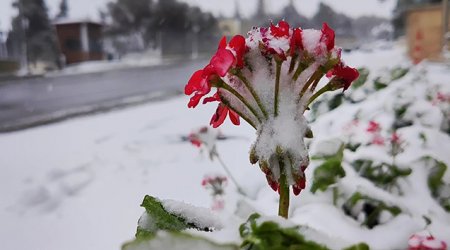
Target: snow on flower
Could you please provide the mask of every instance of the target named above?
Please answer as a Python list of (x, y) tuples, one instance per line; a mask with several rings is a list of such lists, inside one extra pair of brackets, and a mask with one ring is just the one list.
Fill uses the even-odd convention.
[[(219, 127), (228, 116), (233, 124), (240, 125), (239, 117), (256, 129), (257, 138), (250, 151), (250, 160), (252, 164), (258, 163), (269, 184), (275, 191), (284, 192), (281, 188), (292, 186), (294, 194), (298, 195), (305, 186), (304, 172), (309, 163), (308, 153), (304, 141), (305, 134), (310, 133), (304, 114), (310, 103), (323, 93), (339, 89), (346, 90), (359, 75), (357, 70), (345, 65), (341, 58), (341, 49), (335, 46), (335, 33), (325, 22), (321, 30), (293, 28), (286, 21), (281, 21), (277, 24), (272, 24), (268, 27), (256, 27), (249, 31), (246, 38), (239, 35), (233, 37), (228, 44), (225, 38), (220, 41), (218, 49), (208, 65), (193, 74), (185, 88), (185, 94), (191, 96), (188, 107), (195, 107), (204, 96), (204, 103), (215, 101), (220, 103), (210, 122), (213, 127)], [(318, 90), (318, 83), (326, 73), (330, 78), (330, 82)], [(213, 96), (205, 97), (211, 92), (211, 88), (216, 88), (217, 92)]]

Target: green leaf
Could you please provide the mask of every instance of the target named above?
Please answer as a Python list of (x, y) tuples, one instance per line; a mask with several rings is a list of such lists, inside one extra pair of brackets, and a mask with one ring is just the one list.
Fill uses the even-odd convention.
[(140, 222), (137, 230), (136, 237), (138, 238), (142, 237), (147, 238), (155, 233), (160, 230), (173, 231), (179, 231), (187, 229), (196, 229), (202, 231), (212, 231), (212, 227), (203, 228), (193, 223), (187, 222), (189, 218), (184, 218), (178, 215), (173, 214), (168, 212), (157, 198), (147, 195), (144, 199), (141, 205), (146, 210), (146, 214), (141, 217)]
[(263, 221), (258, 223), (256, 220), (260, 218), (260, 214), (253, 214), (245, 223), (240, 226), (240, 232), (243, 242), (241, 245), (241, 249), (263, 250), (282, 250), (286, 249), (293, 250), (327, 250), (328, 248), (315, 242), (306, 240), (299, 232), (299, 227), (294, 227), (284, 228), (273, 221)]
[(366, 68), (358, 68), (359, 76), (352, 84), (351, 87), (354, 89), (356, 89), (362, 86), (366, 82), (369, 75), (369, 70)]
[(380, 78), (382, 77), (377, 77), (374, 81), (374, 86), (376, 91), (386, 88), (388, 86), (389, 82), (385, 82)]
[(370, 247), (365, 243), (359, 243), (355, 245), (353, 245), (342, 250), (370, 250)]
[(381, 212), (386, 211), (392, 214), (392, 216), (397, 216), (402, 212), (400, 208), (396, 206), (390, 206), (386, 205), (383, 201), (378, 200), (362, 194), (358, 192), (356, 192), (344, 203), (343, 208), (347, 215), (351, 215), (356, 219), (356, 217), (350, 213), (352, 209), (358, 202), (362, 202), (363, 208), (361, 212), (365, 212), (365, 221), (361, 224), (369, 227), (367, 228), (372, 228), (379, 224), (378, 221)]
[(340, 93), (335, 95), (329, 100), (328, 105), (328, 110), (330, 111), (338, 107), (342, 104), (344, 96), (344, 94)]
[(397, 178), (404, 177), (410, 175), (413, 171), (409, 168), (399, 168), (396, 166), (386, 163), (374, 164), (372, 160), (366, 159), (358, 159), (351, 163), (351, 164), (361, 177), (363, 177), (371, 181), (376, 185), (382, 188), (388, 189), (392, 187), (397, 185)]
[(444, 176), (447, 169), (447, 167), (445, 163), (433, 159), (434, 161), (434, 167), (431, 168), (428, 178), (428, 185), (433, 195), (434, 196), (438, 196), (438, 192), (439, 188), (445, 184), (442, 180)]
[(159, 250), (163, 249), (172, 250), (201, 249), (222, 250), (237, 250), (240, 248), (236, 245), (232, 244), (219, 244), (205, 238), (197, 236), (182, 232), (165, 232), (163, 233), (159, 233), (148, 239), (137, 239), (131, 242), (126, 243), (122, 246), (122, 250)]
[(409, 70), (410, 69), (406, 68), (397, 67), (391, 70), (391, 80), (393, 81), (401, 78), (406, 75), (409, 71)]
[(345, 172), (341, 165), (342, 159), (338, 159), (341, 157), (332, 158), (327, 160), (319, 166), (314, 170), (313, 179), (313, 183), (310, 191), (314, 194), (317, 190), (324, 191), (331, 185), (337, 182), (339, 178), (345, 177)]
[(150, 224), (152, 225), (145, 228), (139, 228), (142, 230), (152, 233), (154, 233), (159, 230), (180, 231), (190, 227), (185, 221), (184, 219), (172, 214), (168, 213), (164, 208), (160, 201), (152, 196), (146, 195), (141, 205), (141, 206), (145, 208), (148, 218)]

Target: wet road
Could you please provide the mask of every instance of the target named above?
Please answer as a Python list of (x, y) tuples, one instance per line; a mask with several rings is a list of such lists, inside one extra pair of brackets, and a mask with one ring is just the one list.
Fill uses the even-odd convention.
[(42, 77), (9, 81), (10, 82), (0, 82), (0, 132), (7, 132), (48, 123), (74, 116), (105, 110), (135, 102), (147, 101), (152, 98), (160, 97), (182, 92), (185, 84), (194, 71), (204, 66), (206, 62), (201, 60), (177, 62), (168, 65), (124, 69), (105, 72), (76, 75), (51, 77)]

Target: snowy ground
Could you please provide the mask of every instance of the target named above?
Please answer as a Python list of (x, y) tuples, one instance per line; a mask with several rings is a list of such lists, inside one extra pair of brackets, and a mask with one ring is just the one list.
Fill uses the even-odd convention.
[[(188, 110), (186, 96), (157, 103), (153, 103), (114, 112), (71, 120), (56, 124), (0, 136), (0, 165), (2, 172), (0, 176), (0, 240), (3, 249), (90, 250), (119, 249), (122, 243), (134, 237), (137, 220), (144, 210), (138, 206), (146, 193), (163, 198), (183, 201), (198, 206), (207, 207), (211, 206), (211, 198), (200, 184), (205, 173), (223, 172), (217, 162), (211, 162), (206, 155), (199, 154), (199, 150), (188, 143), (181, 141), (181, 136), (188, 134), (191, 130), (207, 124), (215, 109), (215, 105), (200, 106), (194, 110)], [(403, 228), (409, 228), (413, 232), (421, 226), (416, 218), (401, 217), (373, 234), (366, 230), (362, 232), (355, 229), (357, 224), (337, 214), (337, 209), (325, 202), (325, 195), (313, 197), (308, 191), (293, 200), (293, 222), (305, 224), (332, 237), (338, 237), (345, 243), (362, 240), (375, 242), (379, 249), (389, 243), (395, 244), (400, 240), (386, 236), (399, 229), (398, 237), (405, 241), (409, 235)], [(248, 150), (255, 137), (253, 129), (245, 124), (235, 127), (226, 122), (221, 128), (222, 133), (233, 138), (218, 142), (218, 151), (237, 179), (256, 200), (251, 203), (260, 211), (268, 215), (274, 215), (277, 210), (277, 196), (268, 186), (258, 167), (248, 164)], [(364, 107), (363, 118), (369, 120), (376, 116), (381, 123), (390, 121), (379, 114), (380, 103), (388, 103), (390, 94), (396, 87), (392, 86), (360, 105), (346, 105), (317, 119), (312, 128), (318, 140), (341, 134), (343, 126), (350, 120), (358, 107)], [(373, 71), (383, 71), (384, 67), (403, 63), (405, 59), (401, 50), (358, 52), (343, 56), (350, 66), (366, 65)], [(431, 136), (439, 143), (431, 143), (429, 151), (450, 166), (450, 138), (445, 134), (429, 130)], [(441, 65), (427, 64), (429, 82), (450, 83), (450, 70)], [(450, 243), (450, 214), (434, 214), (442, 220), (433, 227), (436, 236)], [(231, 183), (227, 188), (226, 210), (233, 211), (239, 197)], [(414, 145), (414, 127), (399, 131)], [(400, 161), (408, 162), (420, 148), (413, 147)], [(237, 238), (237, 228), (235, 234), (227, 235), (229, 239)], [(334, 216), (337, 220), (332, 223), (326, 220)], [(431, 204), (431, 210), (436, 212), (435, 204)], [(383, 243), (383, 239), (374, 237), (387, 237), (387, 242)], [(425, 91), (418, 86), (416, 91)], [(403, 204), (418, 204), (413, 202)]]

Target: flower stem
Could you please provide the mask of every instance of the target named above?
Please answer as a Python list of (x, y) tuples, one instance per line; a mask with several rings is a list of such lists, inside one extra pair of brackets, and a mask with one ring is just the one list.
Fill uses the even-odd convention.
[(336, 206), (337, 206), (337, 201), (339, 193), (338, 189), (335, 185), (332, 189), (333, 193), (333, 205)]
[(290, 199), (289, 195), (290, 195), (289, 191), (289, 187), (287, 181), (286, 175), (284, 169), (284, 165), (283, 160), (279, 157), (280, 174), (279, 185), (279, 193), (280, 197), (279, 202), (279, 206), (278, 215), (287, 219), (288, 218), (289, 206)]
[(320, 89), (312, 96), (311, 97), (308, 102), (307, 106), (308, 106), (318, 97), (324, 93), (328, 91), (332, 90), (331, 86), (332, 85), (328, 84), (326, 85)]
[(220, 80), (220, 82), (215, 87), (222, 88), (228, 91), (241, 101), (249, 110), (257, 119), (260, 123), (261, 121), (261, 120), (256, 111), (245, 99), (242, 95), (222, 80)]
[(276, 71), (275, 88), (274, 105), (274, 115), (275, 117), (278, 115), (279, 93), (280, 78), (281, 70), (281, 66), (282, 62), (280, 61), (276, 61)]
[(314, 81), (315, 84), (313, 85), (316, 85), (318, 81), (318, 78), (320, 81), (321, 75), (321, 71), (319, 68), (318, 70), (313, 73), (313, 74), (303, 87), (300, 94), (300, 97), (302, 97), (306, 91), (311, 85)]
[(295, 72), (294, 71), (293, 80), (294, 82), (297, 81), (297, 80), (300, 75), (306, 68), (304, 64), (300, 61), (298, 66)]
[(268, 116), (268, 114), (266, 110), (259, 97), (259, 96), (251, 85), (247, 78), (239, 71), (236, 75), (237, 75), (240, 80), (241, 80), (252, 95), (260, 109), (266, 119)]
[(290, 65), (289, 68), (288, 73), (290, 73), (294, 70), (296, 62), (296, 58), (297, 60), (298, 55), (294, 55), (291, 59)]
[(233, 176), (228, 168), (223, 161), (220, 156), (216, 151), (214, 154), (221, 165), (225, 171), (236, 187), (238, 192), (243, 195), (248, 197), (248, 196), (240, 186), (236, 180)]

